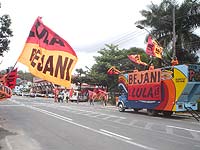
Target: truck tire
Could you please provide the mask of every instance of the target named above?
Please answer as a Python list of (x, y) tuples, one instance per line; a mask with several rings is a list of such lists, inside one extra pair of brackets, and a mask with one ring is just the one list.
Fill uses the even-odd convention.
[(122, 103), (121, 102), (118, 106), (118, 110), (121, 112), (124, 112), (125, 110), (125, 109)]
[(172, 117), (170, 116), (174, 113), (171, 111), (163, 111), (163, 115), (166, 117)]
[(150, 116), (154, 116), (158, 114), (159, 113), (155, 110), (151, 109), (147, 109), (147, 114)]
[(132, 109), (135, 111), (133, 112), (137, 112), (142, 109), (136, 108)]

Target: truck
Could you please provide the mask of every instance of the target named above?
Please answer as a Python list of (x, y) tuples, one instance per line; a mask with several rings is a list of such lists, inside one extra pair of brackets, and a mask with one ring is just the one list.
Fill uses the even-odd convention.
[(138, 71), (134, 71), (127, 73), (120, 74), (118, 78), (118, 85), (120, 92), (118, 99), (117, 105), (120, 112), (122, 112), (128, 109), (132, 109), (137, 112), (142, 109), (146, 109), (148, 115), (155, 115), (161, 112), (165, 116), (169, 117), (175, 112), (184, 112), (188, 111), (198, 120), (199, 116), (196, 111), (198, 108), (198, 100), (200, 100), (200, 65), (194, 64), (183, 64), (181, 65), (163, 67), (151, 70)]

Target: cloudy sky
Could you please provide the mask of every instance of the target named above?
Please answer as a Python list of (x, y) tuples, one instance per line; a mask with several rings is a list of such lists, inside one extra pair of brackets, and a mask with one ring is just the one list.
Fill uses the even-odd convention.
[[(30, 30), (35, 20), (38, 16), (42, 16), (42, 22), (63, 38), (71, 45), (76, 52), (79, 60), (75, 68), (85, 68), (85, 66), (91, 67), (94, 63), (93, 56), (97, 56), (97, 51), (105, 45), (103, 44), (118, 44), (120, 48), (140, 47), (145, 49), (145, 45), (144, 43), (146, 32), (135, 27), (135, 22), (143, 18), (142, 17), (139, 11), (146, 8), (151, 2), (156, 3), (160, 3), (160, 0), (141, 0), (137, 1), (133, 0), (0, 0), (1, 4), (0, 15), (9, 14), (12, 20), (12, 24), (11, 28), (14, 35), (11, 39), (10, 50), (8, 53), (4, 53), (5, 56), (2, 58), (1, 70), (14, 65), (22, 50)], [(17, 63), (18, 70), (27, 70), (27, 68), (21, 64)]]

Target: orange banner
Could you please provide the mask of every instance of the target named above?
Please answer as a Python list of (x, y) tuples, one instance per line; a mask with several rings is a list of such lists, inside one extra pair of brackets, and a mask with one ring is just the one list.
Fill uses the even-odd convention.
[(140, 64), (146, 66), (148, 65), (146, 63), (141, 61), (140, 56), (141, 55), (128, 55), (128, 58), (133, 62), (137, 64)]
[(131, 100), (160, 100), (161, 96), (161, 71), (160, 69), (157, 69), (153, 70), (144, 71), (129, 73), (128, 76), (128, 82), (129, 80), (128, 87), (128, 94), (129, 92), (128, 99)]
[(41, 19), (38, 17), (35, 22), (31, 30), (26, 42), (23, 50), (21, 54), (17, 60), (27, 66), (32, 74), (40, 78), (51, 82), (55, 84), (61, 85), (65, 87), (69, 88), (71, 84), (71, 73), (78, 59), (75, 52), (69, 44), (63, 39), (50, 29), (42, 23)]
[(112, 66), (109, 70), (108, 68), (107, 74), (110, 75), (117, 75), (121, 73), (118, 69), (115, 68), (115, 66)]

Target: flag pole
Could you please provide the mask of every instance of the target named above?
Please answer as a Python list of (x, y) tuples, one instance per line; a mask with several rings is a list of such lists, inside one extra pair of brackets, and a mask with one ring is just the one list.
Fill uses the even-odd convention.
[(14, 69), (18, 61), (16, 61), (12, 68), (12, 71)]

